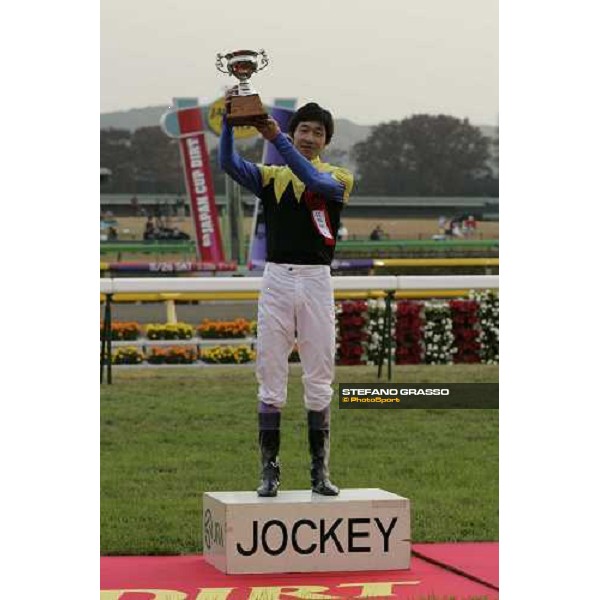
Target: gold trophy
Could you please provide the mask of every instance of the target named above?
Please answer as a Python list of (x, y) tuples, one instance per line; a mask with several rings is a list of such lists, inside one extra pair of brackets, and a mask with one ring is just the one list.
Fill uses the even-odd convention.
[[(256, 120), (268, 116), (258, 94), (252, 87), (249, 82), (250, 77), (255, 73), (265, 68), (269, 62), (266, 52), (261, 49), (260, 51), (244, 50), (233, 51), (227, 54), (217, 54), (216, 66), (219, 71), (234, 76), (240, 81), (237, 95), (231, 96), (231, 101), (227, 104), (226, 115), (227, 122), (233, 126), (253, 125)], [(226, 68), (223, 68), (223, 60), (227, 61)], [(261, 62), (259, 67), (259, 58)]]

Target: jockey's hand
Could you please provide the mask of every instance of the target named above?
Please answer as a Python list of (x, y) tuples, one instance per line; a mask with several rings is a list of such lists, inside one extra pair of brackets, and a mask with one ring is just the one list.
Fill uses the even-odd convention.
[(280, 128), (276, 120), (271, 117), (272, 116), (266, 115), (268, 116), (257, 118), (253, 123), (253, 125), (266, 140), (271, 141), (281, 132)]
[(225, 93), (225, 103), (226, 115), (229, 111), (229, 108), (231, 104), (231, 98), (234, 96), (238, 95), (239, 91), (238, 89), (238, 85), (236, 85), (231, 88), (227, 89)]

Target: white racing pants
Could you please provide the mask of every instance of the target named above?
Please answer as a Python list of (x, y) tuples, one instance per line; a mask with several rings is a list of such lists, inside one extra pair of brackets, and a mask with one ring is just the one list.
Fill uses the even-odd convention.
[(303, 370), (304, 402), (307, 410), (320, 411), (329, 406), (333, 391), (331, 386), (334, 375), (335, 347), (335, 316), (332, 280), (329, 265), (298, 265), (266, 263), (258, 305), (257, 356), (256, 372), (259, 385), (258, 398), (264, 403), (279, 408), (284, 406), (287, 399), (288, 357), (293, 348), (296, 332), (298, 349)]

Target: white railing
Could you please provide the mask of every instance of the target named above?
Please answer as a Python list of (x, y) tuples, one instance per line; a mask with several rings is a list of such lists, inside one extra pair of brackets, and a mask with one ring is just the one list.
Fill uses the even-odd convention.
[[(199, 277), (196, 278), (100, 278), (100, 292), (104, 294), (131, 293), (175, 293), (198, 292), (260, 292), (262, 277)], [(363, 291), (380, 290), (389, 291), (426, 290), (499, 289), (499, 275), (444, 275), (442, 276), (333, 276), (334, 291)]]
[[(196, 278), (100, 278), (100, 293), (106, 295), (105, 327), (108, 340), (102, 343), (101, 373), (101, 383), (103, 379), (104, 366), (107, 367), (108, 383), (112, 383), (111, 366), (111, 347), (114, 343), (110, 338), (110, 300), (114, 294), (216, 292), (260, 292), (262, 281), (261, 277), (200, 277)], [(389, 344), (391, 333), (391, 302), (395, 291), (423, 290), (435, 292), (441, 290), (499, 289), (499, 275), (445, 275), (443, 276), (333, 276), (334, 290), (338, 292), (379, 291), (386, 291), (386, 312), (382, 345)], [(390, 376), (391, 362), (391, 351), (388, 347), (388, 380)], [(147, 340), (140, 340), (136, 345), (153, 345), (157, 343)], [(170, 340), (165, 343), (182, 344), (177, 340)], [(379, 362), (379, 374), (381, 374), (382, 362)], [(217, 340), (226, 344), (229, 340)], [(187, 343), (195, 344), (196, 340)]]

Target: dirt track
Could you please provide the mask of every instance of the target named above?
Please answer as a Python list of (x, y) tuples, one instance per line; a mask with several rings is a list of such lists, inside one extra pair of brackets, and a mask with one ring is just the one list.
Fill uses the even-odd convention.
[[(342, 220), (349, 232), (350, 238), (367, 239), (376, 225), (381, 224), (386, 236), (392, 239), (431, 239), (431, 236), (438, 233), (437, 219), (358, 219), (348, 218)], [(118, 219), (119, 227), (118, 226), (119, 240), (138, 240), (142, 239), (146, 219), (142, 217), (123, 217)], [(499, 239), (499, 222), (482, 222), (477, 224), (477, 231), (475, 239)], [(169, 226), (178, 228), (188, 234), (193, 235), (192, 223), (190, 217), (172, 217), (169, 221)], [(248, 217), (244, 219), (244, 231), (246, 235), (250, 234), (252, 219)]]

